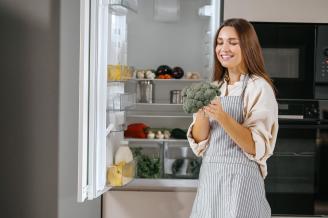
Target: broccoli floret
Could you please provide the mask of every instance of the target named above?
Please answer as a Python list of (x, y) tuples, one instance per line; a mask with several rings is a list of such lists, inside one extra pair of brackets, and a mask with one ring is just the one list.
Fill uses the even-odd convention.
[(207, 82), (203, 82), (201, 83), (197, 83), (185, 88), (182, 90), (183, 102), (183, 108), (186, 113), (194, 113), (198, 111), (201, 108), (208, 105), (215, 97), (220, 95), (220, 91), (218, 87)]

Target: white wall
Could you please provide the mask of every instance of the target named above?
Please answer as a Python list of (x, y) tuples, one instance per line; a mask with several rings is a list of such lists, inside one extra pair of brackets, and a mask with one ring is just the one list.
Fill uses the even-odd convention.
[(328, 15), (327, 11), (328, 7), (328, 0), (317, 0), (313, 1), (305, 0), (245, 0), (242, 1), (238, 0), (225, 0), (224, 3), (224, 19), (238, 17), (244, 18), (250, 21), (287, 22), (295, 22), (324, 23), (328, 23)]
[(198, 17), (198, 9), (207, 2), (203, 0), (181, 0), (181, 9), (180, 20), (172, 22), (163, 22), (155, 21), (153, 17), (154, 13), (154, 5), (153, 1), (145, 0), (139, 0), (139, 9), (138, 14), (131, 14), (128, 18), (128, 64), (141, 69), (156, 69), (159, 65), (180, 66), (186, 71), (195, 71), (202, 72), (204, 63), (204, 46), (202, 45), (204, 33), (209, 24), (209, 17)]

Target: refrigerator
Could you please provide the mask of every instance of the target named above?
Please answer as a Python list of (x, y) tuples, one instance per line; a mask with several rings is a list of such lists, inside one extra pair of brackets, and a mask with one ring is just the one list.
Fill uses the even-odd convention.
[[(111, 211), (105, 209), (114, 195), (123, 200), (135, 197), (142, 202), (145, 195), (149, 195), (143, 203), (162, 199), (163, 190), (168, 190), (172, 193), (194, 190), (189, 193), (182, 193), (181, 198), (188, 198), (190, 208), (197, 185), (197, 178), (190, 179), (167, 176), (164, 171), (154, 178), (136, 178), (121, 187), (114, 187), (109, 183), (107, 174), (109, 169), (114, 166), (114, 155), (124, 141), (130, 145), (143, 143), (158, 144), (160, 164), (165, 168), (163, 161), (164, 153), (172, 145), (172, 155), (175, 149), (180, 149), (181, 141), (172, 139), (137, 140), (124, 138), (124, 132), (129, 124), (146, 122), (150, 126), (155, 128), (166, 127), (177, 127), (186, 129), (192, 120), (192, 116), (183, 113), (181, 104), (170, 104), (170, 91), (183, 88), (193, 83), (211, 79), (213, 56), (213, 37), (220, 23), (221, 0), (97, 0), (93, 1), (82, 0), (80, 11), (80, 62), (79, 85), (79, 111), (78, 194), (77, 198), (78, 202), (96, 199), (103, 195), (103, 216), (108, 217), (116, 217), (110, 215)], [(173, 67), (179, 66), (185, 70), (184, 78), (167, 80), (153, 79), (136, 79), (136, 73), (141, 70), (154, 72), (162, 65)], [(141, 103), (139, 81), (143, 80), (149, 81), (154, 84), (153, 102)], [(198, 78), (194, 80), (186, 79), (186, 73), (197, 72)], [(189, 153), (187, 140), (182, 140), (185, 152)], [(174, 201), (174, 197), (167, 193), (166, 202)], [(124, 211), (129, 209), (121, 205)]]

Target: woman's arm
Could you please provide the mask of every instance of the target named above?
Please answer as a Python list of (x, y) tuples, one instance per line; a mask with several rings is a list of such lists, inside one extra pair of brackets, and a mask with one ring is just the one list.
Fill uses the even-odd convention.
[(209, 135), (210, 128), (209, 119), (208, 117), (203, 110), (199, 110), (196, 114), (196, 119), (194, 124), (192, 128), (192, 136), (194, 139), (196, 143), (198, 143), (202, 141), (207, 139)]
[(240, 124), (227, 113), (223, 110), (220, 100), (217, 98), (211, 102), (212, 103), (205, 107), (204, 106), (204, 110), (207, 115), (210, 116), (216, 120), (223, 128), (226, 132), (237, 145), (241, 147), (244, 151), (252, 155), (255, 155), (256, 151), (255, 147), (255, 143), (253, 140), (251, 130), (243, 126)]

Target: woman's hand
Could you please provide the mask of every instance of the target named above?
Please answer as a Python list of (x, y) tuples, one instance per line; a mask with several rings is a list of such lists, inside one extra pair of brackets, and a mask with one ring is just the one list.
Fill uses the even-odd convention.
[(204, 107), (204, 112), (210, 117), (218, 121), (219, 122), (221, 121), (223, 116), (225, 115), (225, 111), (224, 111), (220, 100), (219, 97), (216, 97), (215, 99), (211, 101), (211, 103), (207, 106)]
[(206, 114), (217, 121), (225, 131), (238, 146), (248, 153), (252, 155), (255, 155), (255, 143), (253, 140), (251, 131), (247, 128), (243, 126), (239, 123), (227, 113), (224, 111), (219, 98), (217, 96), (208, 106), (204, 107), (204, 110)]

